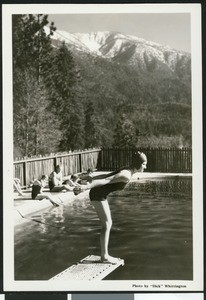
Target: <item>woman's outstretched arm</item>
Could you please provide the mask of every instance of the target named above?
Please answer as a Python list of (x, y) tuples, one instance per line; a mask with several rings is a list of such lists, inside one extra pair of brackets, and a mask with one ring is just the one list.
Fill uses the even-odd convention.
[(121, 167), (123, 168), (120, 168), (116, 170), (106, 174), (102, 174), (95, 176), (92, 177), (93, 180), (103, 179), (113, 176), (117, 174), (121, 171), (127, 169), (126, 167)]
[(112, 183), (124, 182), (126, 183), (130, 180), (132, 175), (130, 170), (127, 168), (122, 168), (116, 171), (112, 172), (111, 172), (107, 174), (100, 175), (95, 177), (90, 185), (90, 188), (97, 187), (95, 186), (100, 186)]

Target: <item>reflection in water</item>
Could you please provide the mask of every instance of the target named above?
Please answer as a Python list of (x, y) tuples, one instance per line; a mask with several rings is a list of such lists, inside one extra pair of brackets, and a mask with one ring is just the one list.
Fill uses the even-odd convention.
[(65, 206), (61, 205), (57, 207), (55, 207), (50, 210), (50, 216), (54, 221), (54, 225), (52, 224), (47, 223), (47, 215), (43, 213), (39, 216), (39, 218), (36, 217), (30, 218), (34, 221), (39, 223), (39, 225), (38, 229), (42, 234), (47, 233), (51, 226), (56, 228), (58, 229), (62, 229), (62, 230), (66, 227), (62, 226), (55, 226), (55, 224), (64, 223), (65, 219), (64, 214), (64, 207)]
[[(130, 183), (125, 190), (110, 195), (109, 199), (113, 220), (110, 243), (110, 251), (112, 255), (124, 258), (126, 265), (112, 273), (106, 278), (112, 280), (191, 280), (193, 276), (192, 265), (192, 180), (167, 180)], [(100, 224), (93, 207), (87, 197), (78, 199), (67, 205), (54, 208), (34, 217), (42, 223), (31, 222), (15, 228), (15, 280), (46, 280), (90, 254), (100, 255), (99, 242)]]

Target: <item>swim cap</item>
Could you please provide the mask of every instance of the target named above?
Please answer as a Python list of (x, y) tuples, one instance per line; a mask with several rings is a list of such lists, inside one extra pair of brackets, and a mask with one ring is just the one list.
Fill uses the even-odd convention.
[(132, 162), (135, 167), (139, 168), (142, 164), (142, 163), (147, 162), (147, 158), (145, 154), (142, 152), (137, 151), (136, 153), (136, 150), (134, 154), (133, 152), (132, 158)]

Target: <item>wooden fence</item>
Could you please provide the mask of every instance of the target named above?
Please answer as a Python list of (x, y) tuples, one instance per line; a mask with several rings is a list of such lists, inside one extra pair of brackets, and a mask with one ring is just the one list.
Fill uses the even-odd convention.
[[(148, 162), (147, 165), (147, 172), (155, 172), (176, 173), (192, 173), (192, 150), (189, 148), (178, 149), (174, 148), (165, 149), (159, 148), (139, 148), (138, 150), (143, 152), (146, 154)], [(113, 170), (120, 167), (130, 165), (132, 160), (132, 155), (135, 149), (131, 149), (125, 148), (126, 149), (110, 148), (103, 148), (101, 154), (101, 167), (100, 165), (101, 170)]]
[[(132, 159), (132, 155), (135, 149), (102, 148), (104, 149), (100, 149), (88, 150), (56, 155), (47, 157), (33, 158), (16, 161), (14, 163), (14, 176), (20, 179), (22, 185), (28, 185), (33, 179), (38, 178), (43, 174), (49, 175), (56, 165), (61, 164), (63, 168), (63, 175), (65, 176), (71, 174), (83, 172), (90, 168), (105, 171), (113, 170), (123, 166), (127, 166), (131, 164)], [(146, 172), (184, 173), (192, 173), (192, 150), (187, 148), (179, 149), (143, 148), (138, 149), (146, 154), (148, 161)]]
[(39, 178), (42, 174), (49, 175), (53, 171), (56, 165), (62, 165), (63, 171), (63, 175), (65, 176), (86, 171), (88, 168), (95, 169), (98, 167), (100, 157), (101, 149), (97, 149), (93, 150), (88, 150), (82, 151), (63, 154), (59, 154), (51, 156), (35, 158), (30, 158), (22, 160), (18, 160), (14, 162), (13, 166), (14, 170), (13, 171), (14, 177), (19, 178), (23, 186), (27, 186), (30, 182), (36, 178)]

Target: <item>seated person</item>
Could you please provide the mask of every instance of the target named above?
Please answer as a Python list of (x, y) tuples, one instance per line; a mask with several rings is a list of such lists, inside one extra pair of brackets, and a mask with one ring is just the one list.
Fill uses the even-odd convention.
[(54, 171), (50, 174), (49, 179), (49, 188), (51, 192), (59, 192), (64, 190), (69, 191), (73, 191), (73, 187), (68, 184), (69, 183), (63, 184), (62, 177), (62, 170), (60, 165), (57, 165)]
[[(73, 175), (72, 174), (71, 179), (75, 185), (74, 189), (73, 190), (74, 194), (77, 195), (82, 192), (87, 190), (90, 189), (90, 184), (92, 180), (92, 177), (91, 177), (87, 175), (86, 179), (84, 176), (85, 179), (80, 179), (77, 175)], [(88, 174), (90, 173), (86, 173), (84, 174)], [(82, 175), (81, 173), (80, 177)]]
[(21, 191), (20, 179), (16, 178), (14, 178), (13, 181), (14, 190), (17, 191), (19, 196), (24, 196), (22, 190)]
[(68, 185), (72, 187), (74, 187), (79, 186), (79, 182), (78, 184), (79, 179), (78, 175), (76, 175), (72, 174), (70, 178), (71, 179), (67, 179), (62, 183)]
[(59, 205), (52, 197), (48, 195), (43, 193), (43, 188), (47, 185), (47, 181), (48, 179), (46, 175), (42, 175), (41, 179), (40, 180), (36, 180), (33, 182), (32, 189), (32, 199), (39, 200), (47, 199), (55, 206), (59, 206)]
[(80, 182), (79, 176), (77, 175), (72, 174), (71, 177), (71, 179), (73, 186), (77, 187), (75, 186), (80, 186), (79, 180)]
[(80, 175), (80, 183), (82, 184), (86, 184), (91, 183), (93, 174), (92, 170), (90, 168), (87, 170), (88, 171), (81, 174)]
[(83, 191), (82, 189), (83, 185), (82, 187), (82, 182), (79, 177), (78, 175), (73, 175), (75, 174), (71, 175), (71, 180), (74, 187), (73, 191), (75, 196), (76, 195), (77, 195)]

